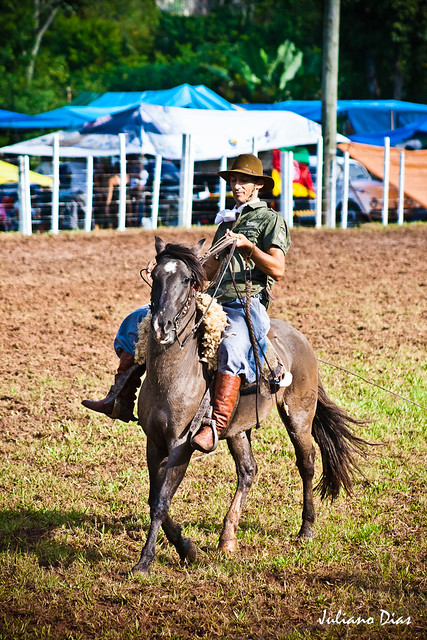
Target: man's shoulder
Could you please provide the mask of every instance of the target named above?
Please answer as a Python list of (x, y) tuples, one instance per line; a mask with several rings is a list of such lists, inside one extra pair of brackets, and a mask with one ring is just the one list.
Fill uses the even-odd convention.
[(281, 217), (279, 213), (272, 208), (263, 200), (259, 200), (246, 206), (250, 207), (248, 213), (252, 213), (254, 215), (259, 215), (273, 217)]

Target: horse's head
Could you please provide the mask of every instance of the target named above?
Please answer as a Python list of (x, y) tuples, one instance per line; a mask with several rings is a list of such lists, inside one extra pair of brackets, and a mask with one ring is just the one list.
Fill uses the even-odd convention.
[(156, 251), (156, 265), (151, 274), (153, 282), (151, 297), (152, 328), (156, 341), (160, 344), (166, 345), (172, 343), (177, 336), (179, 322), (190, 310), (194, 301), (195, 290), (202, 288), (205, 277), (204, 269), (198, 257), (201, 252), (205, 239), (199, 242), (191, 248), (174, 244), (165, 244), (161, 238), (156, 237), (155, 241)]

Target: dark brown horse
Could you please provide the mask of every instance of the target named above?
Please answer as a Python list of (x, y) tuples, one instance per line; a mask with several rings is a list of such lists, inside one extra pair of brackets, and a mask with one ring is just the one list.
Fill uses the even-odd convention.
[[(147, 437), (147, 459), (150, 481), (149, 499), (151, 522), (146, 542), (139, 561), (132, 571), (147, 573), (155, 554), (155, 546), (160, 526), (177, 551), (182, 561), (194, 561), (197, 552), (193, 541), (181, 535), (181, 527), (173, 521), (169, 513), (171, 501), (183, 478), (193, 453), (191, 445), (192, 423), (207, 390), (208, 380), (204, 366), (200, 359), (198, 331), (193, 332), (197, 316), (194, 292), (203, 284), (203, 270), (199, 258), (203, 241), (191, 249), (178, 245), (165, 245), (161, 238), (156, 238), (157, 264), (152, 273), (153, 284), (151, 298), (152, 318), (147, 351), (146, 374), (139, 396), (138, 411), (139, 421)], [(298, 535), (305, 538), (312, 538), (315, 515), (313, 500), (313, 483), (315, 452), (313, 437), (322, 455), (323, 472), (319, 487), (321, 498), (336, 498), (341, 486), (350, 494), (353, 473), (357, 468), (354, 458), (356, 452), (362, 453), (367, 443), (351, 433), (349, 426), (363, 424), (348, 415), (328, 398), (319, 379), (315, 355), (307, 339), (298, 331), (284, 321), (272, 318), (269, 336), (285, 368), (293, 374), (291, 385), (268, 397), (258, 396), (258, 415), (262, 421), (276, 404), (295, 449), (297, 466), (303, 482), (303, 500), (302, 525)], [(257, 466), (252, 452), (250, 439), (251, 429), (256, 423), (255, 395), (241, 395), (231, 424), (223, 435), (235, 462), (238, 482), (236, 492), (225, 519), (219, 542), (219, 551), (234, 552), (237, 544), (236, 533), (243, 504), (257, 472)]]

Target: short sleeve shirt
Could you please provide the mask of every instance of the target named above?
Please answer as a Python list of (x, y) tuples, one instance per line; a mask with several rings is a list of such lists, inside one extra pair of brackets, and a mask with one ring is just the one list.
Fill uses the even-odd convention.
[[(231, 229), (236, 233), (240, 233), (244, 235), (260, 249), (266, 253), (271, 247), (279, 247), (286, 256), (290, 243), (290, 234), (284, 218), (262, 201), (259, 201), (246, 205), (236, 222), (220, 223), (214, 238), (214, 243), (226, 234), (227, 229)], [(272, 290), (274, 280), (257, 268), (254, 262), (250, 260), (249, 265), (251, 272), (252, 287), (251, 291), (254, 296), (266, 288)], [(230, 265), (234, 270), (237, 287), (241, 296), (245, 296), (245, 276), (246, 266), (245, 259), (236, 248)], [(228, 270), (216, 295), (218, 301), (225, 304), (234, 301), (237, 295)]]

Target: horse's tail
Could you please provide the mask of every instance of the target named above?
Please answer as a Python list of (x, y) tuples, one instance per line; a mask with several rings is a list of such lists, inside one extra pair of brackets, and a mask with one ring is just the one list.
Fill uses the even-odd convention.
[(322, 477), (315, 489), (320, 492), (322, 500), (329, 497), (332, 502), (338, 495), (341, 485), (349, 496), (352, 492), (353, 476), (356, 471), (362, 474), (355, 460), (355, 455), (360, 454), (366, 457), (367, 453), (366, 448), (370, 443), (356, 436), (351, 431), (349, 427), (367, 425), (366, 421), (353, 418), (331, 400), (326, 393), (319, 378), (317, 407), (312, 427), (313, 437), (320, 449), (323, 468)]

